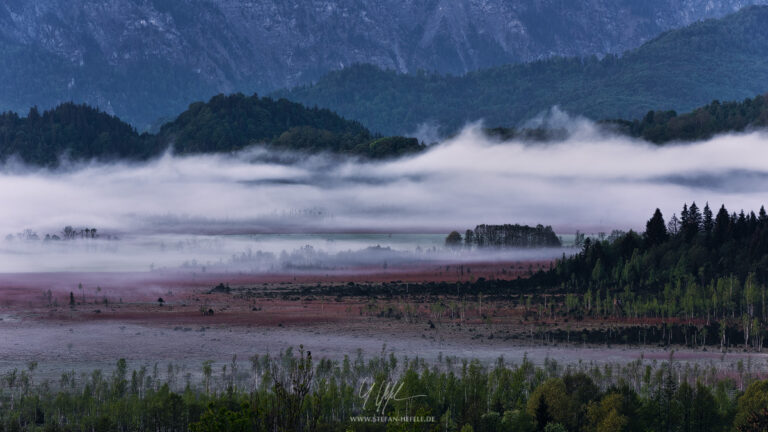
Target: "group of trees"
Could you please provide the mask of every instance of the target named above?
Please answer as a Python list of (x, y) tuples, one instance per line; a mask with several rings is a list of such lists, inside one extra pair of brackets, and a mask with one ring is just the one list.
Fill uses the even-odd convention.
[[(45, 234), (43, 241), (71, 240), (78, 239), (94, 239), (99, 238), (98, 229), (86, 227), (79, 229), (74, 228), (71, 226), (65, 226), (59, 234)], [(34, 230), (27, 229), (22, 232), (15, 235), (10, 234), (6, 236), (6, 241), (11, 241), (15, 239), (24, 240), (40, 240), (40, 236)]]
[(587, 239), (581, 252), (573, 257), (560, 260), (550, 274), (537, 277), (553, 276), (576, 292), (585, 292), (588, 287), (610, 285), (617, 290), (627, 286), (634, 292), (661, 292), (667, 283), (680, 284), (684, 287), (689, 283), (707, 285), (720, 279), (732, 277), (743, 284), (750, 279), (756, 285), (768, 283), (768, 215), (763, 207), (758, 213), (730, 212), (722, 205), (715, 214), (707, 203), (702, 210), (694, 202), (690, 207), (684, 205), (679, 218), (675, 213), (667, 223), (658, 208), (646, 225), (645, 233), (639, 234), (632, 231), (610, 241), (598, 241)]
[(173, 121), (163, 125), (157, 134), (138, 134), (134, 128), (117, 118), (85, 105), (66, 103), (42, 113), (33, 107), (25, 118), (11, 112), (0, 114), (0, 162), (16, 156), (29, 165), (57, 166), (62, 158), (78, 161), (94, 159), (105, 160), (143, 160), (160, 154), (170, 147), (180, 154), (238, 151), (250, 145), (265, 144), (282, 150), (337, 153), (372, 158), (387, 158), (420, 151), (425, 147), (415, 138), (397, 137), (384, 137), (372, 133), (357, 122), (345, 120), (327, 109), (310, 108), (282, 99), (278, 100), (235, 94), (214, 96), (208, 103), (197, 102)]
[(421, 150), (422, 146), (416, 138), (394, 137), (384, 137), (372, 133), (357, 122), (347, 120), (326, 109), (311, 108), (283, 99), (260, 98), (256, 95), (249, 97), (239, 94), (216, 96), (206, 103), (200, 102), (193, 104), (175, 120), (162, 126), (156, 138), (163, 145), (171, 144), (178, 153), (225, 152), (237, 150), (253, 144), (267, 143), (278, 149), (348, 154), (374, 158), (392, 157)]
[(537, 287), (572, 297), (570, 310), (584, 315), (668, 318), (692, 322), (697, 320), (708, 325), (712, 321), (720, 321), (721, 333), (730, 327), (738, 327), (743, 335), (745, 344), (761, 349), (767, 333), (768, 312), (768, 215), (763, 207), (757, 212), (730, 212), (722, 205), (715, 214), (707, 203), (702, 210), (693, 203), (684, 205), (679, 217), (675, 213), (667, 222), (658, 208), (647, 223), (643, 235), (631, 231), (610, 241), (586, 239), (582, 251), (571, 257), (562, 257), (549, 271), (541, 271), (526, 280), (514, 281), (513, 286), (530, 288)]
[(671, 141), (689, 141), (705, 139), (709, 138), (716, 134), (726, 132), (740, 132), (750, 128), (759, 128), (768, 126), (768, 96), (760, 95), (752, 99), (746, 99), (742, 102), (729, 102), (721, 103), (717, 101), (688, 113), (679, 115), (674, 111), (649, 111), (642, 119), (631, 121), (619, 120), (604, 122), (609, 125), (615, 125), (620, 132), (659, 144)]
[(0, 160), (4, 161), (13, 156), (20, 158), (24, 162), (37, 165), (58, 165), (60, 157), (72, 160), (88, 160), (93, 158), (108, 159), (144, 159), (156, 153), (155, 145), (147, 135), (140, 135), (129, 125), (114, 117), (87, 106), (66, 103), (40, 113), (36, 107), (31, 108), (25, 118), (13, 112), (0, 113)]
[[(688, 113), (680, 114), (673, 110), (661, 111), (662, 110), (648, 111), (642, 118), (631, 121), (619, 119), (615, 120), (604, 120), (599, 123), (611, 131), (638, 138), (658, 144), (662, 144), (675, 141), (691, 141), (707, 139), (717, 134), (729, 132), (741, 132), (768, 127), (768, 95), (759, 95), (739, 102), (721, 102), (716, 100), (705, 106), (697, 108)], [(496, 127), (485, 129), (485, 133), (490, 137), (504, 141), (517, 140), (536, 142), (562, 140), (568, 137), (568, 131), (561, 128), (522, 128)]]
[[(5, 431), (202, 431), (421, 431), (536, 432), (570, 431), (579, 432), (708, 431), (763, 431), (768, 419), (768, 381), (759, 381), (751, 372), (737, 380), (724, 377), (715, 369), (693, 367), (670, 361), (658, 365), (640, 360), (627, 364), (582, 364), (565, 368), (550, 359), (539, 367), (525, 359), (519, 364), (510, 364), (500, 359), (490, 367), (478, 362), (439, 357), (433, 364), (417, 359), (397, 359), (392, 354), (365, 359), (360, 355), (340, 361), (316, 360), (301, 348), (296, 356), (291, 350), (274, 357), (254, 355), (246, 369), (234, 356), (231, 363), (216, 365), (206, 360), (197, 378), (177, 365), (169, 364), (166, 373), (156, 367), (129, 371), (127, 361), (120, 359), (112, 372), (64, 373), (58, 382), (35, 382), (36, 363), (21, 371), (15, 369), (2, 375), (0, 390), (0, 428)], [(370, 423), (370, 416), (416, 416), (433, 420), (422, 423)]]
[(544, 226), (540, 224), (535, 227), (517, 224), (491, 225), (477, 225), (474, 230), (466, 230), (464, 237), (456, 231), (451, 232), (446, 239), (446, 245), (455, 247), (463, 245), (467, 247), (485, 247), (508, 248), (518, 247), (522, 248), (539, 247), (558, 247), (562, 245), (560, 239), (554, 232), (551, 226)]

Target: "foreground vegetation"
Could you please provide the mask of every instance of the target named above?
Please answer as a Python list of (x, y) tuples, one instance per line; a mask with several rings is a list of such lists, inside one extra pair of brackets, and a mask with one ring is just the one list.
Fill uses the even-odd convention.
[[(231, 363), (218, 365), (205, 361), (199, 371), (186, 371), (170, 364), (163, 373), (156, 367), (129, 371), (126, 361), (120, 359), (112, 372), (64, 373), (58, 382), (35, 381), (36, 364), (31, 362), (26, 370), (5, 372), (0, 389), (0, 429), (4, 431), (279, 431), (506, 431), (763, 431), (768, 424), (768, 381), (760, 381), (759, 375), (741, 363), (732, 371), (675, 362), (673, 355), (663, 363), (640, 360), (627, 364), (581, 364), (564, 367), (550, 360), (540, 367), (525, 360), (520, 364), (509, 364), (500, 358), (493, 366), (441, 357), (433, 365), (419, 359), (397, 359), (392, 354), (366, 359), (360, 355), (340, 361), (316, 360), (301, 348), (296, 354), (290, 350), (277, 356), (252, 356), (247, 367), (233, 358)], [(397, 422), (393, 417), (417, 417), (424, 422)], [(389, 422), (372, 422), (371, 417), (390, 417)]]

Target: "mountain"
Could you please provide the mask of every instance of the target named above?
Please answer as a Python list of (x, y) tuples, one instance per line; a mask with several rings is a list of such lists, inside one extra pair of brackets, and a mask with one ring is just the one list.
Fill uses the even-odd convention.
[(75, 161), (100, 160), (104, 161), (125, 160), (144, 160), (161, 154), (171, 147), (178, 154), (229, 152), (240, 150), (251, 145), (264, 144), (272, 148), (300, 152), (326, 152), (372, 158), (386, 158), (420, 151), (424, 148), (415, 138), (387, 137), (373, 134), (357, 122), (348, 121), (325, 109), (309, 108), (288, 101), (234, 94), (216, 96), (206, 103), (195, 103), (173, 121), (163, 125), (158, 134), (138, 133), (133, 127), (116, 117), (89, 106), (66, 103), (40, 113), (37, 108), (31, 108), (25, 118), (11, 111), (0, 115), (0, 161), (15, 157), (27, 164), (56, 167), (62, 157)]
[(706, 18), (723, 16), (750, 4), (766, 4), (768, 0), (522, 0), (316, 0), (311, 2), (300, 0), (6, 0), (0, 3), (0, 110), (24, 112), (33, 104), (47, 109), (65, 101), (84, 102), (125, 119), (142, 131), (156, 124), (158, 118), (172, 118), (194, 101), (206, 99), (218, 93), (269, 91), (311, 82), (326, 73), (357, 63), (366, 63), (408, 74), (421, 70), (460, 74), (487, 67), (552, 57), (618, 53), (635, 47), (664, 31)]
[(384, 133), (414, 132), (423, 123), (436, 123), (446, 132), (453, 132), (468, 122), (483, 119), (490, 126), (518, 126), (556, 105), (568, 112), (596, 119), (613, 118), (636, 118), (661, 107), (678, 111), (687, 111), (715, 100), (741, 100), (768, 91), (768, 6), (753, 6), (721, 19), (699, 22), (688, 27), (667, 32), (620, 57), (555, 58), (524, 64), (510, 65), (481, 70), (461, 76), (448, 76), (436, 74), (402, 74), (368, 65), (358, 65), (328, 74), (315, 84), (277, 92), (276, 95), (307, 104), (328, 107), (348, 118), (359, 120), (369, 128)]

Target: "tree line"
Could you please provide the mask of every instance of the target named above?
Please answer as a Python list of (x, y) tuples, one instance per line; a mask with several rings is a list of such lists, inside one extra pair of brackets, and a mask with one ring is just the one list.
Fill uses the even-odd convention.
[[(611, 132), (642, 139), (657, 144), (663, 144), (671, 142), (684, 142), (708, 139), (718, 134), (733, 132), (742, 132), (762, 129), (768, 126), (768, 95), (759, 95), (742, 101), (722, 102), (715, 100), (704, 106), (695, 109), (687, 113), (679, 114), (674, 110), (650, 110), (642, 117), (634, 120), (614, 119), (603, 120), (598, 123)], [(533, 142), (561, 141), (569, 136), (567, 129), (541, 127), (533, 128), (494, 127), (484, 129), (485, 135), (503, 141), (515, 140)]]
[(707, 139), (719, 133), (730, 132), (740, 132), (753, 128), (763, 128), (768, 126), (768, 95), (759, 95), (739, 102), (721, 102), (716, 100), (709, 104), (684, 114), (678, 115), (674, 110), (662, 111), (650, 111), (641, 119), (631, 121), (621, 120), (607, 121), (603, 124), (615, 127), (619, 132), (659, 144), (674, 141), (690, 141)]
[(579, 254), (560, 259), (548, 270), (538, 272), (529, 278), (509, 282), (508, 289), (541, 290), (569, 295), (565, 307), (569, 313), (599, 317), (658, 318), (708, 325), (719, 321), (722, 338), (729, 328), (738, 327), (746, 345), (762, 349), (768, 323), (768, 216), (762, 206), (758, 212), (729, 212), (723, 205), (715, 212), (707, 203), (702, 210), (696, 203), (684, 205), (679, 215), (673, 214), (666, 222), (659, 208), (647, 222), (645, 232), (641, 234), (631, 231), (610, 241), (587, 238)]
[(516, 224), (490, 225), (482, 224), (477, 226), (472, 230), (466, 230), (464, 237), (456, 231), (451, 232), (446, 238), (445, 242), (447, 246), (454, 247), (461, 246), (470, 247), (492, 247), (501, 248), (520, 247), (524, 248), (535, 247), (558, 247), (562, 246), (561, 240), (554, 232), (551, 226), (544, 226), (540, 224), (534, 227)]
[[(42, 240), (47, 241), (70, 240), (81, 239), (92, 239), (101, 238), (97, 228), (93, 228), (85, 227), (78, 229), (68, 225), (63, 228), (59, 233), (46, 233), (42, 239)], [(5, 237), (6, 241), (20, 240), (29, 241), (41, 240), (41, 235), (30, 229), (25, 229), (25, 230), (14, 235), (10, 234)], [(113, 239), (113, 236), (108, 235), (107, 239)]]
[(247, 96), (239, 94), (213, 96), (207, 103), (196, 102), (174, 120), (163, 125), (157, 134), (139, 133), (131, 126), (117, 118), (86, 105), (66, 103), (40, 113), (36, 107), (32, 107), (25, 118), (11, 111), (0, 115), (0, 160), (6, 161), (13, 156), (30, 165), (57, 166), (62, 159), (75, 161), (100, 160), (143, 160), (160, 155), (169, 148), (180, 154), (185, 154), (238, 151), (248, 146), (262, 144), (281, 150), (344, 154), (370, 158), (387, 158), (420, 151), (424, 147), (417, 139), (404, 137), (385, 137), (371, 132), (358, 123), (344, 119), (326, 109), (310, 108), (282, 99), (261, 98), (257, 95)]
[[(317, 153), (324, 152), (378, 159), (402, 156), (423, 151), (427, 147), (415, 138), (379, 135), (370, 131), (357, 122), (347, 120), (326, 109), (310, 108), (285, 100), (233, 94), (215, 96), (206, 103), (196, 102), (174, 120), (163, 125), (156, 134), (138, 133), (133, 127), (117, 118), (89, 106), (66, 103), (40, 113), (36, 107), (31, 108), (25, 118), (12, 112), (0, 113), (0, 162), (16, 157), (29, 165), (57, 166), (62, 159), (71, 161), (102, 160), (145, 160), (159, 155), (170, 147), (178, 154), (188, 154), (236, 151), (255, 144), (264, 144), (276, 149)], [(606, 120), (600, 124), (614, 131), (660, 144), (672, 141), (688, 141), (708, 138), (718, 133), (743, 131), (768, 126), (768, 104), (764, 95), (740, 102), (712, 103), (680, 116), (674, 111), (650, 111), (643, 117), (634, 121), (620, 120)], [(564, 129), (496, 127), (484, 130), (490, 137), (502, 140), (550, 141), (565, 139), (569, 133)]]

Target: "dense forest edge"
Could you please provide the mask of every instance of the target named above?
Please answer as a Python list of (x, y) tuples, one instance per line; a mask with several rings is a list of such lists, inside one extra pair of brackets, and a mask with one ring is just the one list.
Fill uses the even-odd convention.
[(10, 111), (0, 115), (0, 161), (15, 157), (28, 165), (57, 166), (62, 157), (71, 161), (96, 160), (144, 160), (158, 156), (170, 148), (177, 154), (191, 154), (238, 151), (252, 145), (263, 144), (278, 150), (333, 153), (377, 159), (399, 156), (420, 151), (424, 147), (416, 138), (386, 137), (372, 133), (357, 122), (345, 120), (327, 109), (309, 108), (283, 99), (277, 100), (256, 95), (231, 94), (215, 96), (206, 103), (194, 103), (174, 120), (163, 125), (157, 134), (138, 133), (133, 127), (117, 118), (89, 106), (66, 103), (42, 113), (34, 106), (24, 118)]
[(482, 288), (486, 293), (544, 292), (565, 296), (559, 307), (552, 298), (544, 315), (562, 314), (580, 319), (587, 317), (620, 317), (639, 320), (652, 319), (666, 323), (664, 331), (670, 340), (674, 336), (667, 326), (671, 324), (678, 326), (679, 340), (694, 346), (717, 344), (722, 348), (737, 340), (746, 347), (761, 351), (768, 332), (768, 217), (763, 206), (758, 212), (730, 212), (722, 205), (715, 213), (707, 203), (702, 210), (693, 203), (684, 205), (679, 217), (674, 213), (667, 222), (658, 208), (648, 221), (645, 232), (641, 234), (631, 231), (621, 235), (613, 234), (610, 239), (584, 239), (580, 253), (558, 260), (547, 270), (540, 271), (527, 278), (503, 283), (494, 290), (490, 285)]

